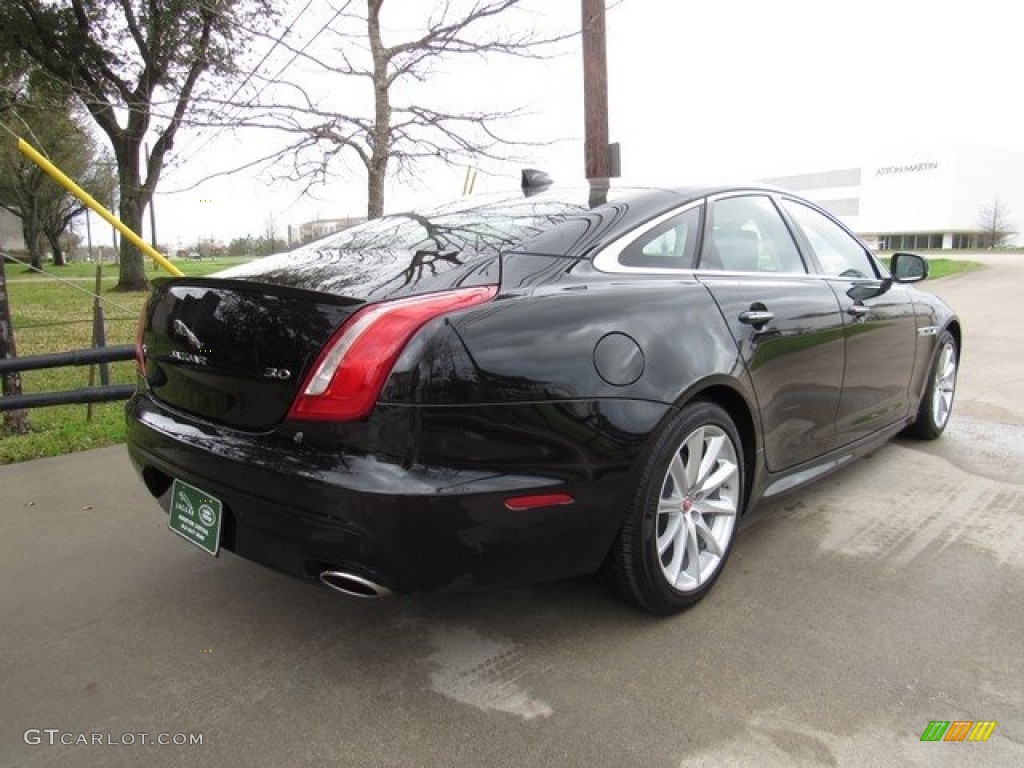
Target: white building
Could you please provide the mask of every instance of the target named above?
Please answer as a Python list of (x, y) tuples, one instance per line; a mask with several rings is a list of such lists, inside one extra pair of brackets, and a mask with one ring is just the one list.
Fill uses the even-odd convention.
[[(919, 249), (956, 249), (977, 247), (984, 229), (980, 222), (984, 210), (992, 207), (997, 199), (1011, 230), (1024, 228), (1024, 154), (964, 144), (953, 144), (933, 149), (896, 153), (861, 166), (766, 179), (767, 183), (798, 193), (829, 210), (872, 245), (880, 250)], [(1015, 233), (1008, 244), (1022, 242), (1021, 233)]]
[(10, 252), (14, 251), (21, 252), (25, 251), (25, 244), (20, 220), (5, 209), (0, 209), (0, 251)]
[(345, 217), (347, 218), (321, 219), (303, 223), (299, 227), (299, 233), (300, 243), (304, 244), (366, 221), (365, 217)]

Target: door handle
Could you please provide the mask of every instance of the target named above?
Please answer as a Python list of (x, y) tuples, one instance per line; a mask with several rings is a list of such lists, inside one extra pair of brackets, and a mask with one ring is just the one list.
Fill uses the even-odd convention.
[(749, 325), (757, 329), (759, 329), (774, 319), (774, 313), (763, 308), (756, 309), (752, 308), (740, 313), (738, 318), (741, 323)]
[(847, 313), (855, 318), (863, 318), (871, 312), (871, 308), (861, 303), (854, 303), (847, 309)]

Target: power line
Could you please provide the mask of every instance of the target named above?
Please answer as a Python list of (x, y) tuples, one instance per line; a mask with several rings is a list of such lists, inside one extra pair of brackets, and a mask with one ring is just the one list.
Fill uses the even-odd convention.
[[(307, 0), (306, 4), (299, 12), (281, 35), (275, 39), (274, 43), (267, 51), (260, 60), (249, 72), (245, 78), (225, 101), (229, 104), (252, 79), (258, 70), (267, 60), (311, 7), (313, 0)], [(203, 149), (224, 130), (226, 126), (222, 126), (208, 135), (204, 141), (190, 155), (186, 155), (190, 145), (186, 145), (180, 152), (176, 164), (182, 164), (196, 155)], [(243, 105), (234, 107), (231, 116), (224, 121), (226, 122), (234, 118), (243, 110), (251, 106), (267, 86), (265, 85)], [(294, 61), (298, 53), (276, 74), (274, 80)], [(322, 26), (318, 33), (305, 44), (309, 45), (323, 30)]]

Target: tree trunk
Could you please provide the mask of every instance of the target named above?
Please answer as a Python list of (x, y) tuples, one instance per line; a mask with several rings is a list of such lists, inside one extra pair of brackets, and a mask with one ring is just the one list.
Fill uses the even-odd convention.
[(45, 236), (50, 245), (53, 257), (53, 266), (65, 266), (65, 260), (63, 250), (59, 241), (60, 233), (55, 234), (50, 231), (45, 231)]
[[(128, 167), (120, 169), (120, 185), (121, 195), (119, 209), (120, 221), (137, 234), (142, 231), (142, 221), (145, 204), (141, 199), (141, 185), (138, 158), (138, 148), (125, 147), (126, 154), (134, 159), (135, 163), (127, 163)], [(115, 291), (148, 291), (149, 284), (145, 271), (145, 261), (142, 253), (126, 238), (122, 236), (120, 243), (119, 279)]]
[(29, 252), (31, 266), (36, 269), (42, 269), (43, 265), (43, 250), (41, 246), (42, 236), (38, 223), (35, 211), (31, 209), (22, 219), (22, 231), (26, 246)]
[(382, 216), (384, 207), (384, 188), (386, 177), (387, 156), (378, 159), (376, 150), (371, 158), (371, 164), (368, 170), (368, 178), (367, 191), (368, 195), (367, 218), (374, 219)]
[(374, 116), (374, 124), (370, 139), (370, 155), (366, 164), (368, 173), (367, 192), (368, 197), (367, 210), (368, 220), (382, 217), (384, 210), (384, 194), (387, 171), (391, 150), (391, 110), (389, 94), (388, 69), (390, 53), (384, 46), (382, 41), (379, 15), (383, 0), (370, 0), (367, 13), (368, 34), (373, 62)]

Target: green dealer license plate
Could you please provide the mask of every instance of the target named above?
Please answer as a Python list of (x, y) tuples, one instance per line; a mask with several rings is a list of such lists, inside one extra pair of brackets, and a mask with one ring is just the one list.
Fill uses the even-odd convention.
[(173, 531), (209, 553), (216, 556), (219, 548), (223, 506), (221, 501), (201, 490), (180, 480), (173, 482), (169, 521), (169, 528)]

